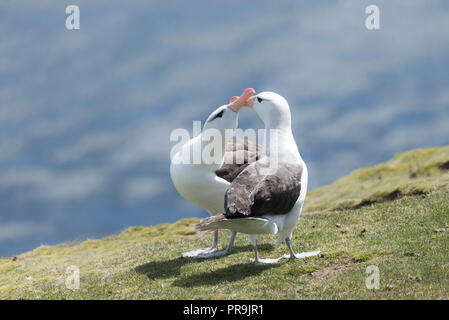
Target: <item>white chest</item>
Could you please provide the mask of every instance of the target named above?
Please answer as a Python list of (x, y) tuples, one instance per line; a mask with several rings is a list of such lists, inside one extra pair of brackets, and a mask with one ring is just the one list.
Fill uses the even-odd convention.
[(228, 182), (216, 176), (214, 171), (211, 171), (206, 167), (182, 164), (172, 164), (170, 170), (171, 178), (175, 187), (182, 197), (206, 210), (213, 215), (224, 212), (224, 198), (226, 190), (229, 186)]

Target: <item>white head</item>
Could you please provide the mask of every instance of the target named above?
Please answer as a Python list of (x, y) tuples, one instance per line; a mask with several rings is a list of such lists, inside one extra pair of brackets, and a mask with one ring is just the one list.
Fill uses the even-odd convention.
[(248, 101), (248, 106), (252, 107), (254, 110), (265, 124), (266, 127), (274, 129), (277, 128), (291, 128), (291, 115), (289, 106), (287, 101), (281, 96), (273, 92), (263, 92), (251, 97)]
[(203, 127), (203, 131), (210, 129), (214, 129), (218, 130), (223, 133), (224, 133), (226, 129), (236, 129), (238, 123), (238, 119), (239, 111), (234, 111), (228, 107), (230, 105), (223, 105), (218, 108), (210, 114), (205, 123)]
[(251, 88), (247, 88), (240, 97), (235, 96), (230, 99), (230, 103), (226, 105), (221, 106), (211, 113), (204, 124), (203, 131), (210, 129), (215, 129), (220, 131), (224, 135), (226, 129), (236, 129), (238, 124), (238, 116), (239, 112), (243, 106), (247, 104), (247, 100), (253, 95), (255, 91)]

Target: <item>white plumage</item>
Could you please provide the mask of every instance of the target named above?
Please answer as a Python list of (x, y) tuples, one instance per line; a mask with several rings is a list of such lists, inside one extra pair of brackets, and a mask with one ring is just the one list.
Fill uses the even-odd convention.
[[(266, 155), (243, 171), (232, 183), (226, 195), (226, 213), (215, 217), (205, 219), (195, 226), (197, 231), (210, 231), (220, 229), (228, 229), (248, 234), (249, 238), (255, 249), (255, 262), (273, 263), (280, 259), (259, 259), (257, 249), (257, 234), (278, 234), (277, 246), (285, 240), (290, 252), (289, 258), (301, 258), (319, 254), (319, 250), (296, 255), (291, 248), (291, 239), (292, 233), (299, 219), (307, 192), (308, 176), (307, 167), (300, 155), (291, 130), (291, 118), (289, 106), (286, 100), (277, 94), (270, 92), (265, 92), (253, 97), (250, 102), (253, 108), (265, 124), (267, 142), (265, 147)], [(288, 192), (296, 199), (287, 213), (281, 212), (283, 205), (282, 201), (278, 201), (279, 212), (276, 212), (276, 204), (266, 211), (274, 214), (259, 214), (257, 201), (263, 204), (273, 202), (273, 198), (283, 199), (284, 196), (289, 196)], [(268, 168), (266, 173), (262, 173), (265, 164), (276, 163), (283, 165), (280, 167)], [(296, 171), (288, 172), (282, 166), (300, 169)], [(258, 193), (265, 195), (265, 199), (255, 199)], [(245, 200), (249, 209), (244, 205), (240, 205), (243, 213), (239, 213), (239, 202), (246, 204)], [(277, 183), (280, 189), (276, 194), (272, 192)], [(253, 191), (248, 195), (248, 185), (252, 185)], [(299, 179), (300, 193), (295, 193), (298, 189), (298, 182), (294, 179)], [(297, 172), (298, 176), (290, 179)], [(242, 183), (235, 183), (241, 178)], [(266, 183), (265, 190), (259, 190), (264, 187)]]
[[(225, 130), (234, 130), (237, 126), (239, 112), (248, 99), (254, 93), (254, 89), (246, 89), (241, 97), (232, 97), (229, 105), (224, 105), (216, 109), (208, 118), (200, 135), (193, 138), (183, 145), (180, 151), (176, 153), (171, 162), (170, 171), (170, 175), (173, 183), (178, 192), (186, 199), (204, 209), (212, 216), (217, 214), (223, 211), (223, 202), (225, 193), (231, 183), (217, 176), (215, 171), (221, 167), (227, 142), (225, 138), (229, 136), (225, 134)], [(215, 144), (217, 155), (222, 155), (219, 160), (211, 163), (206, 163), (201, 157), (199, 164), (192, 161), (185, 162), (186, 158), (192, 160), (195, 158), (194, 153), (199, 151), (202, 156), (205, 145), (204, 136), (214, 132), (214, 130), (221, 134), (221, 139), (218, 144)], [(215, 252), (218, 248), (218, 230), (214, 234), (214, 238), (212, 247), (199, 249), (184, 253), (183, 257), (195, 257), (208, 258), (225, 254), (231, 250), (235, 236), (235, 232), (232, 233), (230, 243), (226, 250)]]

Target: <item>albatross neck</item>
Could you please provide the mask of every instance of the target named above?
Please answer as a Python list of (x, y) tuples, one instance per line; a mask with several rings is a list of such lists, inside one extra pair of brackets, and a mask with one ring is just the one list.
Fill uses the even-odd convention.
[(274, 126), (273, 128), (267, 125), (265, 133), (266, 135), (265, 145), (266, 155), (269, 156), (276, 154), (283, 157), (291, 157), (295, 158), (299, 157), (299, 153), (298, 148), (296, 143), (290, 126), (283, 126), (285, 127)]
[[(201, 168), (211, 172), (214, 172), (221, 167), (224, 159), (224, 155), (226, 151), (226, 145), (232, 138), (232, 136), (227, 136), (224, 132), (220, 131), (221, 134), (216, 141), (214, 137), (212, 142), (210, 139), (203, 140), (203, 133), (196, 137), (194, 140), (192, 148), (193, 153), (197, 152), (201, 157), (201, 163), (196, 166), (199, 168)], [(203, 157), (211, 152), (211, 146), (214, 152), (218, 152), (217, 156), (213, 162), (207, 162)]]

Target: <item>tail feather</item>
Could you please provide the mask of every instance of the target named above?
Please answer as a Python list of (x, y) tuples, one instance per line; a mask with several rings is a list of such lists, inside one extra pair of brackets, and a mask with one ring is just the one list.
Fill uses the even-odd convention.
[(226, 219), (223, 214), (217, 214), (217, 215), (206, 218), (201, 220), (199, 223), (194, 225), (194, 230), (198, 233), (213, 231), (220, 229), (220, 222), (221, 222)]
[(194, 225), (194, 230), (199, 233), (214, 231), (220, 229), (228, 229), (233, 231), (240, 232), (248, 234), (274, 234), (278, 233), (278, 226), (272, 221), (266, 218), (260, 217), (252, 217), (232, 219), (227, 219), (224, 214), (220, 214), (210, 217), (201, 220), (198, 224)]

